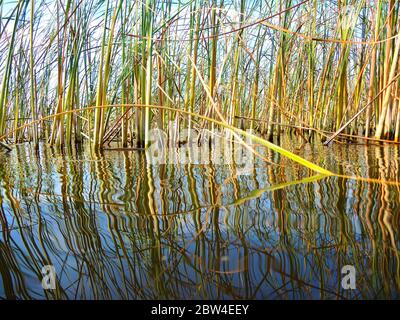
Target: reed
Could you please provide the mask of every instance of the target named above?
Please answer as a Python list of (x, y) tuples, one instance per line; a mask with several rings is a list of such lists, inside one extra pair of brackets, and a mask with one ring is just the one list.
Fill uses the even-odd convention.
[[(4, 284), (0, 298), (34, 298), (129, 299), (214, 298), (251, 299), (259, 297), (294, 298), (379, 298), (398, 297), (400, 282), (398, 243), (400, 107), (400, 1), (365, 0), (180, 0), (172, 1), (150, 0), (20, 0), (0, 2), (0, 149), (13, 147), (0, 163), (0, 271)], [(197, 155), (184, 146), (209, 147), (223, 128), (226, 146), (246, 146), (255, 164), (249, 169), (235, 163), (218, 167), (207, 153), (208, 164), (153, 165), (151, 131), (156, 128), (164, 130), (170, 144), (165, 160), (187, 151), (189, 161)], [(28, 280), (41, 276), (41, 266), (54, 263), (60, 271), (58, 289), (42, 292)], [(360, 291), (339, 289), (341, 265), (358, 265)], [(393, 148), (379, 148), (380, 143), (393, 144)], [(237, 157), (234, 147), (229, 156)]]
[[(8, 48), (6, 56), (6, 61), (3, 70), (1, 85), (0, 90), (0, 132), (3, 133), (7, 128), (7, 119), (9, 87), (11, 75), (11, 68), (12, 60), (14, 52), (14, 48), (16, 35), (18, 31), (19, 18), (23, 9), (23, 2), (24, 1), (20, 0), (15, 8), (12, 12), (15, 14), (14, 23), (10, 39), (6, 38), (6, 48)], [(2, 30), (2, 34), (6, 31)], [(11, 17), (8, 19), (11, 20)]]
[[(219, 0), (203, 0), (179, 1), (175, 4), (154, 0), (126, 2), (122, 1), (72, 0), (50, 4), (44, 0), (26, 2), (22, 0), (13, 5), (3, 6), (2, 15), (7, 18), (1, 30), (0, 53), (2, 57), (0, 103), (0, 132), (5, 133), (25, 123), (53, 114), (59, 114), (45, 125), (35, 126), (14, 136), (19, 142), (32, 140), (35, 145), (47, 135), (49, 143), (63, 147), (83, 142), (92, 144), (93, 150), (101, 150), (105, 142), (126, 146), (148, 147), (148, 132), (153, 128), (165, 129), (174, 120), (177, 137), (182, 129), (214, 128), (211, 122), (192, 119), (193, 112), (217, 120), (217, 115), (199, 78), (207, 79), (207, 85), (218, 111), (228, 124), (241, 129), (250, 129), (257, 135), (267, 134), (269, 140), (276, 138), (291, 125), (311, 128), (289, 132), (308, 133), (317, 132), (320, 139), (327, 138), (318, 132), (340, 130), (349, 135), (396, 141), (400, 135), (398, 96), (399, 6), (398, 2), (340, 0), (330, 5), (318, 0), (241, 1), (230, 3)], [(117, 103), (150, 105), (154, 104), (188, 112), (186, 116), (173, 111), (123, 108), (117, 109), (97, 108), (79, 116), (62, 112)], [(42, 18), (54, 13), (55, 21)], [(21, 14), (30, 24), (19, 23)], [(21, 75), (27, 70), (29, 75), (29, 82)]]

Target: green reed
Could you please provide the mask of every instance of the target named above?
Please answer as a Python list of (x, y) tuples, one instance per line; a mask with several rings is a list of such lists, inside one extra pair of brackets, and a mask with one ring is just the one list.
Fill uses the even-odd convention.
[[(310, 140), (314, 132), (322, 140), (397, 141), (400, 135), (399, 88), (399, 3), (393, 0), (387, 2), (340, 0), (328, 5), (323, 1), (313, 0), (229, 1), (217, 0), (199, 0), (179, 1), (173, 4), (155, 0), (137, 1), (90, 1), (69, 0), (50, 4), (47, 0), (21, 1), (2, 4), (4, 25), (0, 31), (1, 78), (0, 97), (0, 135), (13, 131), (3, 143), (31, 141), (36, 147), (40, 139), (61, 147), (70, 147), (85, 142), (96, 152), (112, 144), (145, 148), (149, 147), (149, 133), (152, 128), (166, 129), (171, 121), (175, 123), (175, 131), (167, 133), (177, 138), (183, 129), (209, 129), (213, 132), (215, 126), (228, 125), (233, 131), (249, 129), (266, 146), (262, 135), (271, 140), (285, 130)], [(122, 108), (106, 107), (122, 103)], [(170, 109), (154, 108), (150, 105), (164, 106)], [(143, 108), (130, 108), (141, 104)], [(195, 113), (204, 118), (194, 118)], [(73, 112), (85, 108), (85, 112)]]

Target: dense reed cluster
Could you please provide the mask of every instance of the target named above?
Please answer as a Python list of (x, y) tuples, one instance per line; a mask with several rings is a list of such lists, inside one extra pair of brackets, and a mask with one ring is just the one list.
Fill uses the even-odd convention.
[(356, 137), (368, 140), (390, 140), (398, 143), (400, 135), (399, 85), (400, 81), (399, 2), (394, 0), (382, 1), (360, 0), (305, 1), (289, 0), (196, 0), (178, 1), (144, 0), (140, 1), (106, 0), (20, 0), (0, 2), (0, 140), (17, 143), (29, 140), (36, 144), (43, 139), (52, 145), (69, 146), (89, 140), (95, 151), (114, 141), (125, 147), (132, 146), (142, 148), (148, 144), (148, 133), (151, 128), (165, 129), (173, 121), (176, 129), (213, 129), (218, 125), (252, 130), (258, 135), (265, 135), (269, 140), (287, 128), (307, 138), (316, 134), (324, 141), (337, 131), (337, 139)]

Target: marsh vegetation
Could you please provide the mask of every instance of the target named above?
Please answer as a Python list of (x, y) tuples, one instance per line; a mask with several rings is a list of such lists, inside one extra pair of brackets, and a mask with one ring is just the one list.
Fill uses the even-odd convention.
[[(173, 1), (151, 0), (132, 1), (116, 0), (0, 0), (0, 297), (13, 298), (361, 298), (398, 298), (400, 293), (398, 215), (399, 210), (400, 74), (399, 0), (356, 0), (197, 0)], [(160, 145), (178, 154), (187, 151), (186, 147), (208, 145), (213, 152), (214, 137), (222, 136), (233, 151), (243, 145), (252, 157), (251, 166), (244, 169), (237, 163), (153, 163), (149, 151), (154, 142), (151, 133), (155, 128), (166, 133), (168, 143)], [(57, 291), (43, 291), (39, 282), (41, 266), (52, 264), (59, 270)], [(340, 285), (340, 267), (354, 264), (358, 273), (357, 291), (343, 291)]]

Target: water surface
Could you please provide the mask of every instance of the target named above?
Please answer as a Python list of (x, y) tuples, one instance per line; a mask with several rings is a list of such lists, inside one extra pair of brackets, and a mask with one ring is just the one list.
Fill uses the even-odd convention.
[[(61, 153), (42, 144), (38, 155), (26, 144), (21, 144), (7, 155), (0, 154), (0, 297), (12, 299), (356, 299), (399, 298), (400, 288), (399, 235), (399, 185), (333, 177), (312, 177), (316, 174), (263, 148), (258, 150), (273, 163), (267, 163), (255, 157), (254, 166), (245, 172), (234, 165), (151, 165), (143, 151), (106, 151), (98, 155), (90, 155), (86, 148)], [(400, 149), (394, 146), (334, 145), (329, 148), (297, 142), (284, 138), (282, 145), (323, 167), (336, 173), (392, 181), (399, 180)], [(43, 265), (54, 265), (57, 275), (56, 290), (43, 290), (41, 283)], [(346, 265), (354, 266), (356, 271), (356, 290), (346, 290), (341, 287), (341, 268)]]

